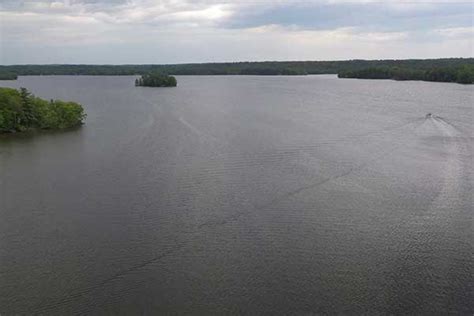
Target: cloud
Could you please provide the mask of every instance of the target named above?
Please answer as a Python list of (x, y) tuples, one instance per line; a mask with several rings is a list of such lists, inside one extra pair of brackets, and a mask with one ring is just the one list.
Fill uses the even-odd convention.
[(465, 26), (471, 24), (473, 18), (472, 3), (460, 3), (454, 6), (443, 3), (438, 5), (423, 3), (395, 3), (371, 2), (367, 1), (358, 3), (339, 1), (334, 3), (320, 3), (314, 4), (306, 2), (268, 6), (268, 5), (243, 9), (237, 12), (232, 19), (224, 21), (223, 27), (239, 28), (254, 27), (271, 24), (276, 24), (286, 26), (294, 26), (307, 29), (333, 29), (343, 27), (354, 27), (371, 31), (415, 30), (446, 26)]
[(447, 38), (469, 38), (473, 39), (474, 37), (474, 28), (472, 27), (452, 27), (454, 28), (437, 29), (433, 30), (434, 35), (440, 35)]
[(47, 0), (32, 1), (0, 0), (0, 63), (57, 62), (142, 63), (196, 62), (225, 60), (386, 58), (472, 56), (473, 2), (424, 1), (360, 0), (289, 1), (285, 0), (270, 1), (166, 0)]

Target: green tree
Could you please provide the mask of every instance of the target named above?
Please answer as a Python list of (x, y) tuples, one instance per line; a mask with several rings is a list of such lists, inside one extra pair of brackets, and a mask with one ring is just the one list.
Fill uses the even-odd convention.
[(37, 120), (37, 116), (34, 105), (33, 104), (33, 99), (31, 94), (27, 89), (22, 87), (21, 89), (20, 87), (20, 95), (23, 113), (22, 114), (23, 125), (30, 127), (36, 126)]
[(137, 86), (158, 87), (173, 87), (177, 86), (177, 81), (175, 77), (173, 76), (165, 75), (157, 72), (153, 72), (153, 73), (146, 74), (141, 76), (141, 78), (140, 78), (135, 81), (135, 85)]
[(48, 129), (62, 129), (80, 125), (86, 117), (84, 110), (80, 104), (73, 102), (67, 102), (56, 100), (47, 101), (34, 96), (26, 89), (22, 88), (18, 90), (7, 88), (0, 88), (0, 132), (5, 132), (22, 131), (35, 128)]
[(456, 75), (456, 81), (457, 83), (466, 84), (470, 84), (474, 83), (474, 67), (468, 67), (466, 66), (459, 69)]

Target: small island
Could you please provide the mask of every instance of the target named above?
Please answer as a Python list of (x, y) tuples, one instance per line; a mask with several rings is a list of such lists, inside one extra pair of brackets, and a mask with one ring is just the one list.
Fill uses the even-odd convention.
[(175, 77), (173, 76), (163, 74), (155, 72), (156, 73), (151, 73), (143, 75), (135, 80), (135, 86), (154, 87), (176, 87), (177, 85), (177, 81)]
[(468, 64), (455, 67), (435, 67), (426, 69), (391, 67), (373, 67), (356, 70), (351, 70), (341, 71), (337, 74), (339, 78), (377, 79), (408, 80), (415, 80), (439, 82), (453, 82), (463, 84), (474, 84), (474, 65)]
[(86, 115), (83, 108), (80, 104), (73, 102), (67, 102), (59, 100), (52, 100), (48, 101), (37, 97), (33, 95), (25, 88), (21, 88), (18, 90), (10, 88), (0, 88), (0, 133), (5, 133), (22, 132), (32, 130), (48, 129), (53, 130), (66, 129), (82, 125)]

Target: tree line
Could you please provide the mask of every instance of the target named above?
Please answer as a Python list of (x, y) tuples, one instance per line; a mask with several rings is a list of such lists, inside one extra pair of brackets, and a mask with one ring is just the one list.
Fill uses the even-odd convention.
[(426, 70), (436, 68), (445, 68), (458, 67), (464, 65), (474, 65), (474, 58), (446, 58), (442, 59), (419, 59), (397, 60), (356, 60), (334, 61), (287, 61), (279, 62), (275, 61), (257, 62), (211, 63), (179, 64), (157, 65), (150, 64), (142, 65), (20, 65), (0, 66), (0, 73), (11, 73), (22, 76), (31, 75), (139, 75), (156, 72), (177, 75), (294, 75), (317, 74), (337, 74), (343, 71), (354, 71), (368, 68), (393, 67), (416, 70)]
[(7, 71), (3, 72), (0, 71), (0, 80), (17, 80), (18, 76), (16, 73), (8, 72)]
[(37, 97), (32, 94), (25, 88), (20, 88), (19, 90), (8, 88), (0, 88), (0, 133), (13, 132), (19, 132), (34, 129), (64, 129), (74, 127), (82, 124), (86, 116), (83, 108), (80, 104), (73, 102), (67, 102), (59, 100), (52, 100), (48, 101)]
[(414, 69), (395, 67), (374, 67), (357, 70), (342, 71), (338, 73), (338, 78), (380, 79), (407, 80), (417, 80), (441, 82), (454, 82), (464, 84), (474, 84), (474, 65), (467, 64), (467, 65), (447, 67), (438, 67), (427, 69)]

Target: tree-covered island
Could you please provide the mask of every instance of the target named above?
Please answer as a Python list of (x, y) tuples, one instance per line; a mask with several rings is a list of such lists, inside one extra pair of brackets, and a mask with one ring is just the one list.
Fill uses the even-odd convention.
[(10, 88), (0, 88), (0, 133), (22, 132), (30, 130), (49, 129), (53, 130), (70, 128), (81, 125), (86, 116), (83, 108), (80, 104), (73, 102), (67, 102), (59, 100), (52, 100), (48, 101), (37, 97), (31, 94), (27, 89), (21, 88), (18, 90)]
[(176, 87), (177, 85), (177, 81), (175, 77), (173, 76), (163, 74), (156, 72), (155, 72), (143, 75), (135, 80), (135, 85), (137, 86), (154, 87)]

